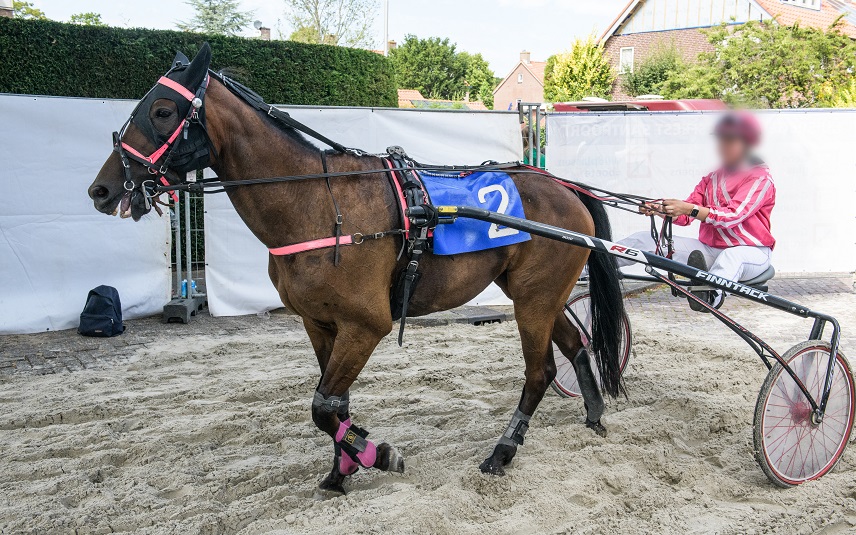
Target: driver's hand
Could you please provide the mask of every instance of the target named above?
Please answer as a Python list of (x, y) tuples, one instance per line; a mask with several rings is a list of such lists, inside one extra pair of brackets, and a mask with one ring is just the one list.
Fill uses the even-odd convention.
[(663, 212), (670, 217), (678, 217), (684, 215), (689, 215), (693, 209), (693, 205), (684, 201), (676, 199), (667, 199), (662, 202)]
[(661, 204), (657, 202), (646, 202), (639, 206), (638, 212), (646, 216), (657, 215), (662, 216), (663, 209)]

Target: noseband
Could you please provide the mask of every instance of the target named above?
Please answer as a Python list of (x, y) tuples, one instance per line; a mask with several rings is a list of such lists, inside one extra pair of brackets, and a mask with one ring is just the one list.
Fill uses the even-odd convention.
[[(201, 121), (199, 113), (203, 105), (205, 94), (211, 77), (207, 74), (203, 82), (195, 93), (167, 76), (179, 67), (177, 66), (160, 78), (157, 83), (146, 96), (160, 86), (166, 87), (179, 95), (191, 104), (185, 117), (163, 144), (148, 156), (126, 143), (123, 139), (128, 127), (134, 120), (142, 103), (146, 101), (146, 97), (143, 98), (119, 131), (113, 133), (113, 150), (119, 155), (124, 171), (125, 182), (124, 186), (126, 191), (133, 191), (138, 188), (131, 177), (130, 164), (131, 160), (144, 166), (153, 178), (142, 182), (139, 187), (145, 198), (147, 206), (162, 192), (156, 189), (156, 180), (164, 186), (172, 185), (166, 176), (170, 169), (171, 162), (182, 142), (188, 140), (190, 128), (194, 125), (199, 127), (204, 137), (205, 150), (191, 155), (193, 159), (188, 163), (193, 170), (208, 167), (209, 151), (213, 149), (207, 131)], [(173, 189), (166, 192), (177, 202), (179, 198)]]

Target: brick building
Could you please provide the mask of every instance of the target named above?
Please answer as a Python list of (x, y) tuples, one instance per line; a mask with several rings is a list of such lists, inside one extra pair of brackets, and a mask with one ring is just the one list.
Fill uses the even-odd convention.
[(843, 16), (839, 28), (846, 35), (856, 39), (856, 1), (852, 0), (631, 0), (613, 21), (601, 37), (607, 56), (618, 72), (618, 78), (613, 90), (613, 98), (618, 99), (628, 98), (621, 90), (621, 78), (659, 47), (675, 46), (688, 61), (694, 61), (701, 52), (713, 50), (702, 30), (721, 24), (739, 24), (754, 20), (776, 20), (779, 24), (791, 25), (798, 22), (804, 26), (826, 29)]
[(14, 11), (13, 4), (12, 0), (0, 0), (0, 17), (5, 17), (12, 18), (14, 15)]
[(494, 90), (494, 109), (499, 110), (517, 109), (517, 102), (527, 102), (540, 103), (544, 101), (544, 73), (547, 62), (532, 61), (530, 52), (524, 50), (520, 55), (520, 61), (515, 67)]

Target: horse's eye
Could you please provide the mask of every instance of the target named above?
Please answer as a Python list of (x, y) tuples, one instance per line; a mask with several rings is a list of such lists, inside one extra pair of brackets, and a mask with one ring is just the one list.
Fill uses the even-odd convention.
[(163, 108), (156, 110), (155, 116), (159, 118), (167, 118), (171, 116), (173, 111)]

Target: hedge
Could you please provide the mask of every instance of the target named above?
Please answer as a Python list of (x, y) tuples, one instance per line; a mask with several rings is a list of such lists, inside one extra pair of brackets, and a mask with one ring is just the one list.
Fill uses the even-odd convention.
[(83, 26), (47, 21), (0, 18), (0, 92), (100, 98), (140, 99), (167, 69), (177, 49), (192, 58), (203, 42), (208, 41), (213, 49), (212, 68), (227, 68), (243, 82), (263, 96), (268, 102), (280, 104), (378, 106), (398, 106), (393, 69), (385, 57), (369, 51), (323, 45), (314, 45), (285, 41), (271, 41), (174, 31)]

